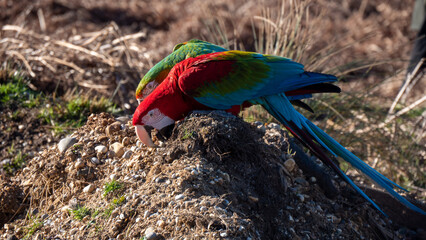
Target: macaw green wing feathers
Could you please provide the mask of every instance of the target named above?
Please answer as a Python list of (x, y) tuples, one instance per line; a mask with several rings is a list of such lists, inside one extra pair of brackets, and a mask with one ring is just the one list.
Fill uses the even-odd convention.
[[(236, 51), (229, 51), (214, 54), (198, 59), (194, 60), (195, 64), (184, 72), (179, 79), (179, 85), (182, 91), (195, 98), (199, 102), (214, 109), (227, 109), (234, 105), (240, 105), (242, 102), (262, 96), (280, 93), (294, 90), (318, 83), (328, 82), (332, 82), (337, 80), (334, 76), (316, 73), (312, 73), (304, 72), (303, 65), (282, 57), (263, 55), (255, 53)], [(307, 96), (303, 96), (299, 98), (295, 97), (294, 101)]]
[[(154, 67), (149, 70), (141, 80), (136, 90), (136, 95), (135, 93), (137, 99), (142, 99), (148, 95), (155, 87), (163, 81), (171, 69), (178, 63), (188, 58), (191, 58), (206, 54), (217, 52), (227, 51), (227, 49), (221, 47), (208, 42), (196, 39), (191, 40), (183, 43), (178, 44), (173, 48), (173, 52), (165, 58), (158, 62)], [(152, 83), (153, 87), (146, 89), (149, 83)]]

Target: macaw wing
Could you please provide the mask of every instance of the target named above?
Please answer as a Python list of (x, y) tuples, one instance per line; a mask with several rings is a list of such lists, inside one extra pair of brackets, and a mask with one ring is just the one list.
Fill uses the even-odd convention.
[(194, 64), (183, 72), (179, 77), (179, 86), (184, 93), (192, 97), (199, 102), (212, 108), (219, 109), (228, 109), (232, 106), (241, 104), (245, 101), (265, 96), (293, 90), (317, 83), (328, 82), (332, 82), (337, 80), (334, 76), (322, 74), (305, 72), (302, 64), (297, 63), (286, 58), (247, 52), (235, 51), (228, 51), (215, 54), (205, 55), (196, 59)]

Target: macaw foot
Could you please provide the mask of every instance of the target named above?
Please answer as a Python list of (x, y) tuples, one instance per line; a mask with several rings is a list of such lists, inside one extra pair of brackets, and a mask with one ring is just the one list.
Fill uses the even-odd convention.
[(193, 110), (188, 116), (188, 117), (195, 116), (205, 115), (212, 116), (217, 116), (225, 118), (234, 118), (235, 116), (228, 112), (221, 110)]
[(289, 140), (291, 149), (296, 153), (294, 158), (299, 168), (307, 175), (311, 177), (315, 177), (319, 186), (324, 192), (327, 197), (332, 199), (336, 197), (338, 193), (338, 191), (332, 181), (331, 176), (327, 173), (325, 168), (317, 163), (303, 151), (303, 149), (296, 144), (294, 138)]

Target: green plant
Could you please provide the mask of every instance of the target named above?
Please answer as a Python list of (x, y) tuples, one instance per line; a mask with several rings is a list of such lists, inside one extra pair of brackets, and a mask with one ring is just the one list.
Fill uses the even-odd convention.
[(92, 113), (108, 112), (112, 113), (116, 113), (119, 111), (113, 103), (102, 97), (100, 98), (95, 98), (83, 97), (76, 95), (65, 96), (64, 99), (58, 99), (42, 108), (38, 116), (41, 119), (46, 123), (54, 126), (57, 131), (62, 131), (68, 128), (76, 128), (80, 127), (87, 121), (87, 117)]
[(32, 219), (32, 223), (31, 226), (30, 226), (26, 228), (27, 232), (27, 233), (24, 237), (24, 239), (28, 239), (38, 230), (43, 226), (43, 221), (40, 221), (40, 220), (36, 218), (37, 219)]
[(192, 138), (195, 132), (193, 131), (192, 131), (185, 129), (184, 134), (181, 139), (181, 140), (185, 140), (189, 138)]
[(89, 215), (90, 215), (92, 210), (89, 208), (82, 206), (78, 206), (80, 207), (76, 207), (78, 208), (74, 210), (71, 210), (72, 215), (73, 213), (74, 218), (81, 221), (83, 218)]
[(16, 108), (18, 106), (28, 107), (32, 108), (38, 105), (40, 101), (40, 93), (35, 92), (28, 88), (27, 84), (27, 80), (17, 71), (13, 72), (8, 69), (0, 69), (0, 103)]
[(11, 162), (3, 165), (3, 169), (8, 173), (11, 174), (18, 169), (20, 169), (24, 167), (26, 162), (27, 155), (22, 153), (22, 151), (18, 151), (16, 154), (16, 151), (14, 147), (14, 143), (12, 143), (12, 144), (7, 150), (10, 156), (13, 156)]
[(114, 192), (119, 189), (122, 188), (122, 184), (119, 182), (115, 180), (113, 180), (110, 182), (105, 183), (104, 187), (104, 191), (103, 196), (105, 197), (109, 194)]
[(111, 202), (108, 207), (104, 212), (103, 215), (108, 218), (111, 214), (114, 209), (119, 206), (123, 204), (126, 199), (125, 196), (122, 196), (118, 198), (114, 198)]

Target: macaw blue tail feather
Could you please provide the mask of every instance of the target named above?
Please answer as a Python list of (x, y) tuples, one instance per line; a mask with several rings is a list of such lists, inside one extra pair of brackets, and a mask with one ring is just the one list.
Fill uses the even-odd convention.
[(288, 99), (284, 94), (277, 94), (260, 98), (253, 101), (253, 103), (261, 104), (267, 111), (283, 124), (297, 138), (315, 154), (326, 164), (330, 166), (340, 176), (359, 193), (376, 208), (385, 215), (378, 205), (363, 192), (321, 149), (320, 145), (336, 156), (338, 156), (362, 172), (406, 206), (411, 209), (422, 214), (426, 215), (426, 212), (416, 206), (397, 193), (393, 188), (395, 187), (406, 190), (384, 176), (371, 167), (345, 148), (298, 112), (293, 108)]

